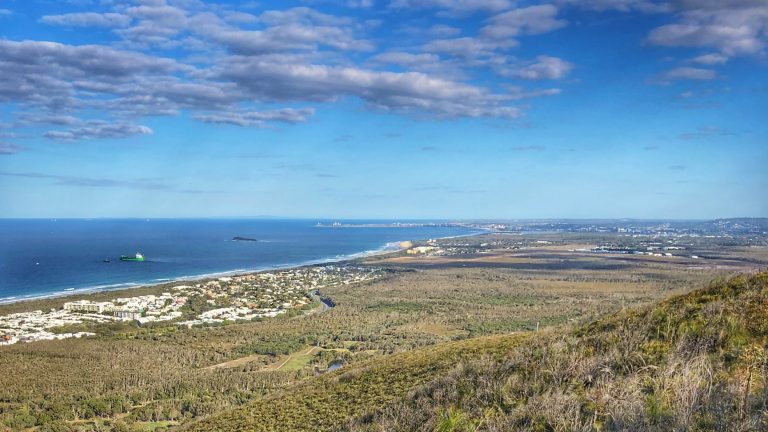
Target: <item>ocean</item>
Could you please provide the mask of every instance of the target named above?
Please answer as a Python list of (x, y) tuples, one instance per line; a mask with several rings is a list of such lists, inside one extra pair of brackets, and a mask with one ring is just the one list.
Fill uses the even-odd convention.
[[(457, 227), (348, 227), (342, 228), (316, 227), (318, 220), (230, 219), (0, 219), (0, 304), (38, 297), (61, 295), (73, 291), (95, 291), (153, 284), (173, 280), (288, 267), (341, 260), (385, 250), (400, 241), (467, 235), (478, 231)], [(145, 262), (121, 262), (120, 255), (133, 255), (140, 251), (145, 257)], [(346, 224), (386, 223), (392, 221), (340, 220)], [(233, 241), (233, 237), (245, 237), (258, 241)]]

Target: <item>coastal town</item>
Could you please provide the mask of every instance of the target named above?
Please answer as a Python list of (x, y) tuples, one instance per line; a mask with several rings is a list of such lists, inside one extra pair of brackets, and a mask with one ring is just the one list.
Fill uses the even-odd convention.
[(99, 302), (86, 299), (64, 302), (61, 307), (45, 311), (38, 310), (0, 316), (0, 345), (8, 345), (16, 343), (95, 336), (95, 332), (81, 331), (66, 331), (69, 326), (95, 325), (113, 322), (134, 322), (139, 325), (163, 322), (172, 322), (179, 326), (188, 327), (275, 317), (294, 309), (301, 308), (314, 301), (320, 301), (319, 290), (326, 287), (344, 285), (374, 280), (383, 276), (381, 269), (346, 265), (325, 265), (217, 278), (173, 285), (168, 292), (130, 297), (122, 297)]

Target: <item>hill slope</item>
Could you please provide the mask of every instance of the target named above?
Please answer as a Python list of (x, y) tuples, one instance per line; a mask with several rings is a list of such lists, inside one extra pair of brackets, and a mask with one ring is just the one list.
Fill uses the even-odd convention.
[(189, 430), (319, 430), (422, 431), (517, 430), (543, 431), (602, 430), (768, 430), (768, 272), (712, 282), (710, 286), (642, 310), (621, 312), (572, 331), (472, 339), (394, 355), (310, 380), (252, 404), (190, 425)]

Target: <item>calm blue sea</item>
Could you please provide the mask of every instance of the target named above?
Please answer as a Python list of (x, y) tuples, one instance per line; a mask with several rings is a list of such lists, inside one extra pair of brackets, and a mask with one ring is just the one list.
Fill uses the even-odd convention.
[[(473, 232), (462, 228), (315, 228), (316, 220), (150, 219), (96, 219), (90, 220), (68, 219), (51, 220), (33, 219), (17, 220), (0, 218), (0, 302), (18, 301), (26, 298), (62, 294), (72, 287), (78, 291), (108, 289), (155, 283), (181, 278), (284, 267), (342, 259), (383, 249), (390, 243), (399, 241), (465, 235)], [(147, 261), (140, 263), (119, 261), (120, 255), (134, 255), (137, 251), (145, 255)], [(260, 241), (231, 241), (234, 236), (254, 238)], [(369, 223), (378, 221), (339, 221), (349, 223)]]

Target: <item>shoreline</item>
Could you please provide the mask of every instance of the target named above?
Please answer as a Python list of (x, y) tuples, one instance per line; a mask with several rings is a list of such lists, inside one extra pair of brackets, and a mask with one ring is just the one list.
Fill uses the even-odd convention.
[(87, 296), (97, 294), (155, 288), (168, 284), (184, 282), (202, 281), (215, 278), (253, 274), (272, 271), (281, 271), (321, 265), (348, 262), (370, 257), (400, 252), (403, 248), (392, 249), (393, 245), (402, 242), (391, 242), (379, 249), (355, 253), (338, 258), (329, 258), (313, 260), (300, 263), (293, 263), (281, 265), (266, 266), (252, 269), (239, 269), (170, 278), (165, 278), (144, 282), (130, 282), (106, 285), (99, 285), (82, 288), (77, 288), (71, 291), (57, 291), (45, 294), (8, 297), (0, 299), (0, 306), (17, 305), (28, 302), (50, 300), (78, 296)]
[[(377, 249), (348, 254), (340, 257), (319, 259), (298, 263), (294, 263), (249, 269), (240, 269), (171, 278), (165, 278), (147, 282), (130, 282), (107, 285), (100, 285), (76, 289), (72, 291), (57, 291), (50, 293), (37, 295), (8, 297), (0, 299), (0, 308), (7, 306), (20, 306), (24, 304), (49, 300), (62, 299), (70, 297), (81, 297), (116, 292), (123, 292), (146, 289), (154, 289), (169, 284), (181, 282), (202, 281), (215, 278), (253, 274), (271, 271), (281, 271), (314, 266), (353, 262), (372, 257), (399, 253), (404, 250), (399, 244), (409, 241), (414, 242), (426, 241), (426, 239), (417, 239), (415, 240), (404, 240), (389, 242)], [(488, 233), (487, 231), (435, 238), (439, 240), (474, 236)]]

